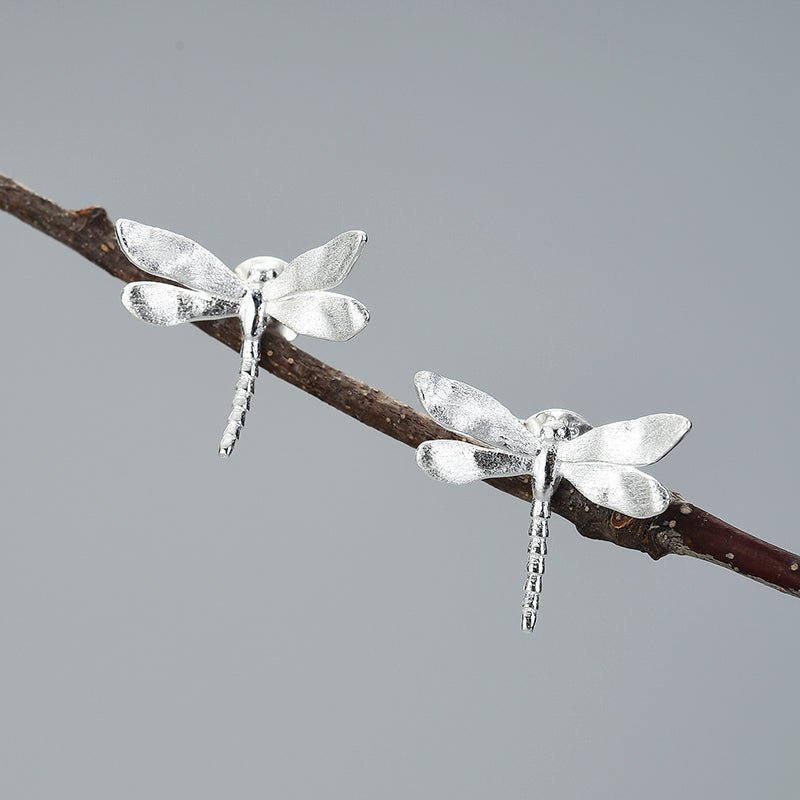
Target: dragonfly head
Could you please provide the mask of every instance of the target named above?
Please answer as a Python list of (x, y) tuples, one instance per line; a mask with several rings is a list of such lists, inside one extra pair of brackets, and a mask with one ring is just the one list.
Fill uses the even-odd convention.
[(283, 271), (288, 263), (275, 257), (263, 256), (247, 259), (236, 267), (235, 271), (244, 281), (253, 286), (261, 285), (278, 277)]
[(591, 425), (581, 416), (573, 412), (563, 409), (548, 409), (531, 416), (524, 423), (525, 427), (538, 438), (548, 442), (565, 441), (576, 437), (591, 429)]

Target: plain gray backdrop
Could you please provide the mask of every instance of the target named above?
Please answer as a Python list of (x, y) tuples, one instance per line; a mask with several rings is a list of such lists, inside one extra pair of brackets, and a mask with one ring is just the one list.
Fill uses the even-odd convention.
[[(533, 637), (518, 631), (528, 519), (527, 506), (487, 487), (437, 485), (415, 467), (414, 453), (263, 372), (242, 442), (228, 463), (215, 455), (234, 385), (238, 357), (191, 327), (161, 330), (138, 323), (119, 305), (120, 284), (63, 246), (6, 216), (0, 218), (2, 274), (2, 532), (0, 540), (0, 796), (10, 799), (556, 797), (560, 798), (793, 797), (797, 792), (799, 601), (700, 561), (671, 557), (662, 561), (582, 538), (564, 520), (554, 520), (540, 619)], [(71, 207), (91, 205), (194, 237), (231, 265), (259, 253), (289, 258), (351, 227), (366, 229), (371, 239), (344, 288), (372, 309), (371, 326), (349, 344), (301, 341), (314, 355), (410, 403), (414, 371), (431, 369), (487, 389), (521, 416), (552, 405), (573, 408), (597, 424), (658, 411), (686, 413), (695, 430), (653, 474), (714, 514), (789, 549), (798, 550), (796, 458), (799, 436), (796, 377), (800, 6), (791, 2), (269, 3), (41, 3), (1, 0), (0, 170)]]

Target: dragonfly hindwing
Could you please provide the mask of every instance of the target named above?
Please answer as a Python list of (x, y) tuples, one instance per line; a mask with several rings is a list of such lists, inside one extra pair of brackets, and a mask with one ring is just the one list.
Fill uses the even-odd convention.
[(606, 463), (561, 463), (561, 470), (564, 477), (590, 501), (634, 518), (644, 519), (660, 514), (668, 507), (670, 499), (669, 492), (653, 477), (631, 466), (618, 465)]
[(200, 292), (168, 284), (149, 282), (134, 282), (127, 284), (122, 294), (122, 303), (131, 314), (148, 323), (169, 326), (186, 322), (236, 316), (239, 309), (239, 302), (216, 297)]
[(489, 449), (454, 440), (436, 440), (422, 443), (417, 449), (417, 464), (434, 479), (461, 484), (489, 478), (507, 477), (529, 473), (532, 467), (532, 458), (497, 450)]
[(325, 291), (310, 291), (266, 301), (266, 310), (269, 315), (297, 333), (335, 341), (342, 341), (350, 339), (363, 329), (369, 320), (369, 313), (363, 304), (351, 297)]

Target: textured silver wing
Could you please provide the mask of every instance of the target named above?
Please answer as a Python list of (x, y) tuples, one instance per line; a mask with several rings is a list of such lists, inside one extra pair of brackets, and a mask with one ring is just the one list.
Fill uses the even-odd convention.
[(558, 448), (558, 457), (563, 462), (604, 462), (627, 465), (642, 466), (655, 463), (676, 446), (691, 428), (691, 422), (681, 415), (661, 413), (597, 427), (571, 440), (561, 443)]
[(349, 273), (359, 256), (367, 239), (367, 235), (362, 231), (349, 231), (341, 234), (322, 246), (302, 254), (290, 262), (277, 278), (267, 283), (264, 288), (265, 297), (276, 298), (300, 292), (331, 289), (340, 284)]
[(350, 297), (326, 291), (309, 291), (275, 299), (267, 300), (265, 306), (266, 313), (296, 333), (337, 341), (343, 341), (351, 338), (363, 329), (369, 320), (369, 312), (360, 302)]
[(207, 250), (195, 242), (178, 234), (125, 219), (119, 219), (115, 226), (118, 241), (125, 256), (139, 268), (151, 274), (170, 279), (191, 288), (231, 300), (238, 300), (245, 294), (246, 286), (243, 281)]
[(124, 306), (131, 314), (148, 323), (169, 326), (185, 322), (236, 316), (239, 309), (239, 301), (228, 300), (203, 293), (168, 284), (149, 282), (131, 282), (124, 288), (121, 299)]
[(653, 477), (633, 467), (606, 463), (561, 463), (561, 474), (569, 481), (590, 501), (631, 517), (643, 519), (662, 513), (669, 504), (670, 496), (668, 490)]
[(534, 454), (539, 448), (537, 440), (511, 412), (491, 396), (469, 385), (427, 371), (417, 372), (414, 380), (422, 405), (430, 416), (441, 426), (451, 431), (463, 434), (488, 445), (524, 454)]
[(488, 478), (505, 477), (531, 473), (533, 458), (501, 451), (478, 447), (465, 442), (449, 440), (424, 441), (417, 449), (417, 464), (434, 479), (457, 484), (462, 484)]

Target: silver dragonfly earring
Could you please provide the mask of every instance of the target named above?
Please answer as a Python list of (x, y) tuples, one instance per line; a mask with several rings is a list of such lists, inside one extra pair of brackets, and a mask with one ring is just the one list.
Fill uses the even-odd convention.
[(370, 319), (367, 309), (356, 299), (326, 291), (341, 283), (352, 269), (367, 239), (361, 230), (342, 233), (326, 244), (299, 256), (289, 263), (273, 257), (260, 256), (244, 261), (233, 272), (206, 249), (189, 239), (174, 233), (122, 218), (116, 224), (116, 234), (122, 251), (133, 264), (150, 274), (174, 281), (182, 286), (151, 282), (131, 282), (123, 290), (122, 302), (131, 314), (148, 323), (169, 326), (192, 321), (239, 317), (243, 330), (240, 371), (230, 414), (219, 447), (219, 456), (226, 457), (231, 454), (242, 430), (254, 391), (260, 355), (260, 338), (269, 325), (287, 339), (293, 339), (297, 333), (335, 341), (347, 340), (362, 330)]
[(656, 463), (681, 441), (692, 425), (684, 416), (661, 413), (593, 428), (584, 418), (570, 411), (550, 408), (521, 421), (494, 398), (473, 387), (430, 372), (418, 372), (414, 381), (424, 409), (442, 427), (488, 446), (483, 447), (456, 440), (425, 441), (417, 449), (417, 463), (434, 479), (460, 484), (491, 478), (531, 475), (533, 499), (522, 617), (522, 630), (533, 630), (537, 615), (546, 548), (551, 499), (562, 475), (591, 502), (635, 518), (648, 518), (664, 512), (670, 501), (670, 492), (656, 480), (635, 467)]

